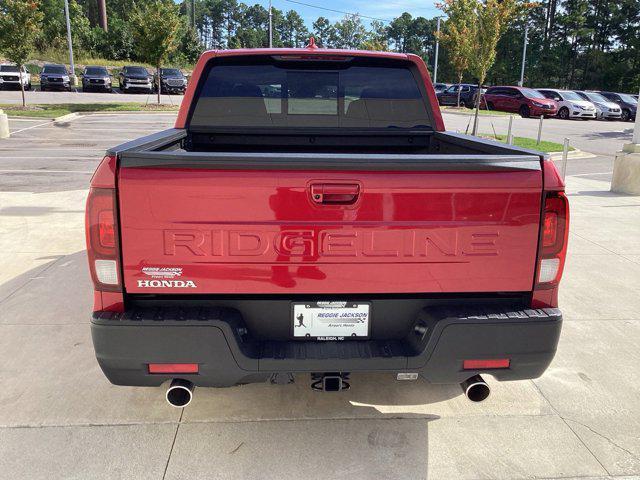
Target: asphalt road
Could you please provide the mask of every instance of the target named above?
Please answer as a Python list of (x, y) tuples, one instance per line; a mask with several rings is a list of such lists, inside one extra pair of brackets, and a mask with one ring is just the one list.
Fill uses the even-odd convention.
[(41, 192), (86, 189), (91, 176), (105, 151), (109, 148), (140, 136), (171, 127), (175, 120), (175, 113), (157, 114), (106, 114), (82, 116), (71, 121), (59, 124), (52, 121), (10, 119), (11, 137), (0, 141), (0, 191), (20, 191)]
[[(567, 175), (579, 175), (602, 181), (610, 181), (613, 168), (613, 161), (615, 152), (620, 151), (623, 145), (631, 141), (634, 126), (633, 122), (604, 121), (563, 120), (553, 118), (543, 120), (542, 133), (542, 139), (562, 144), (567, 137), (571, 146), (591, 155), (590, 157), (569, 160), (567, 168)], [(509, 116), (480, 116), (479, 133), (506, 135), (508, 131)], [(540, 119), (526, 119), (514, 115), (512, 131), (515, 136), (537, 138)], [(444, 115), (446, 128), (463, 132), (471, 132), (472, 119), (470, 114), (466, 115), (449, 113)]]
[[(0, 189), (20, 191), (38, 191), (85, 188), (90, 175), (107, 148), (137, 137), (172, 126), (175, 118), (175, 113), (158, 113), (154, 114), (105, 114), (81, 116), (70, 122), (59, 124), (46, 120), (10, 119), (11, 137), (0, 142)], [(632, 137), (632, 123), (591, 121), (569, 121), (546, 119), (543, 125), (543, 139), (560, 142), (566, 137), (570, 139), (570, 144), (586, 153), (580, 158), (569, 158), (566, 174), (609, 182), (612, 175), (614, 154)], [(506, 134), (508, 127), (508, 117), (481, 117), (480, 132)], [(538, 120), (514, 117), (513, 131), (516, 136), (533, 137), (537, 136)], [(465, 115), (446, 113), (444, 117), (447, 129), (465, 132), (470, 119)], [(85, 95), (54, 92), (45, 92), (46, 96), (66, 95)], [(0, 92), (4, 94), (16, 92)]]
[[(547, 478), (640, 479), (640, 377), (638, 372), (640, 333), (640, 201), (635, 197), (609, 193), (607, 182), (574, 175), (567, 178), (572, 220), (567, 263), (560, 296), (565, 321), (557, 355), (549, 370), (539, 380), (499, 383), (487, 377), (493, 393), (485, 403), (475, 405), (463, 398), (457, 385), (429, 385), (424, 382), (395, 382), (392, 375), (352, 375), (352, 390), (334, 394), (312, 392), (304, 375), (292, 386), (254, 385), (225, 389), (196, 389), (193, 403), (182, 411), (165, 405), (163, 388), (132, 388), (111, 386), (96, 363), (88, 324), (92, 301), (84, 238), (84, 207), (89, 179), (106, 147), (173, 125), (174, 114), (97, 115), (79, 117), (67, 124), (11, 119), (12, 138), (0, 142), (0, 480), (114, 479), (153, 480), (216, 478), (235, 480), (330, 479), (404, 479), (455, 480)], [(570, 168), (611, 169), (611, 157), (597, 157), (599, 163), (589, 166), (584, 159), (571, 160)], [(586, 128), (573, 134), (590, 145), (589, 131), (600, 124), (558, 123), (556, 128)], [(449, 128), (459, 119), (447, 114)]]

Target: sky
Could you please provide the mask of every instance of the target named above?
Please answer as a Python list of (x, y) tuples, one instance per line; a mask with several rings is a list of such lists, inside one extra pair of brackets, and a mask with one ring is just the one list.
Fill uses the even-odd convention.
[[(427, 18), (431, 18), (441, 13), (435, 6), (435, 2), (431, 0), (385, 0), (381, 1), (369, 0), (295, 0), (310, 5), (314, 5), (323, 9), (298, 4), (285, 0), (272, 0), (274, 7), (284, 11), (295, 9), (302, 16), (308, 27), (320, 16), (324, 16), (333, 21), (342, 19), (345, 14), (330, 11), (325, 9), (337, 10), (352, 13), (358, 13), (364, 16), (373, 17), (383, 20), (391, 20), (406, 11), (415, 16), (423, 16)], [(268, 8), (268, 0), (245, 0), (246, 4), (259, 3)], [(369, 23), (371, 19), (363, 18), (364, 23)]]

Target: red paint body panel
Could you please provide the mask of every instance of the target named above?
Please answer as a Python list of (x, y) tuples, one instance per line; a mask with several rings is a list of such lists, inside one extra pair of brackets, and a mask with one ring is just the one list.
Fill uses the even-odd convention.
[(431, 109), (434, 122), (433, 128), (437, 131), (445, 131), (444, 124), (439, 106), (427, 67), (422, 59), (418, 55), (388, 52), (312, 48), (306, 49), (276, 48), (274, 49), (245, 49), (214, 51), (208, 51), (202, 54), (192, 74), (192, 78), (187, 87), (175, 124), (175, 128), (186, 128), (190, 108), (194, 99), (195, 92), (205, 67), (209, 61), (217, 57), (261, 55), (267, 56), (272, 55), (281, 56), (285, 55), (317, 57), (327, 56), (334, 57), (361, 57), (392, 58), (409, 61), (415, 64), (423, 79)]
[[(341, 293), (484, 292), (509, 291), (531, 291), (534, 279), (540, 214), (541, 171), (490, 172), (379, 172), (237, 171), (122, 168), (118, 174), (125, 290), (130, 293)], [(318, 183), (343, 183), (360, 185), (357, 201), (351, 205), (319, 205), (311, 199), (312, 185)], [(162, 267), (183, 269), (177, 277), (148, 270)], [(194, 286), (161, 283), (169, 279), (194, 282)]]

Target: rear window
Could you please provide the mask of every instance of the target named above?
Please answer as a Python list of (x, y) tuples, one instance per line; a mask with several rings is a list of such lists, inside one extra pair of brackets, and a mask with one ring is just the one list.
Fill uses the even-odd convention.
[(241, 63), (237, 60), (232, 64), (218, 64), (211, 67), (200, 88), (190, 122), (190, 127), (296, 127), (327, 128), (336, 127), (359, 128), (418, 128), (431, 126), (431, 122), (417, 78), (408, 63), (396, 61), (367, 63), (358, 58), (348, 62), (297, 62), (260, 59)]

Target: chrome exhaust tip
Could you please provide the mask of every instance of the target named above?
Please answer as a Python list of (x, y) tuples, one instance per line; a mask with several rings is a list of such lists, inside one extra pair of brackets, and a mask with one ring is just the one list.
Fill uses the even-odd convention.
[(166, 400), (172, 407), (181, 408), (186, 407), (192, 401), (194, 387), (193, 383), (189, 381), (181, 379), (173, 379), (169, 387), (166, 392)]
[(465, 395), (470, 401), (475, 402), (481, 402), (485, 400), (489, 397), (491, 390), (489, 386), (480, 375), (476, 375), (471, 377), (460, 384), (461, 387)]

